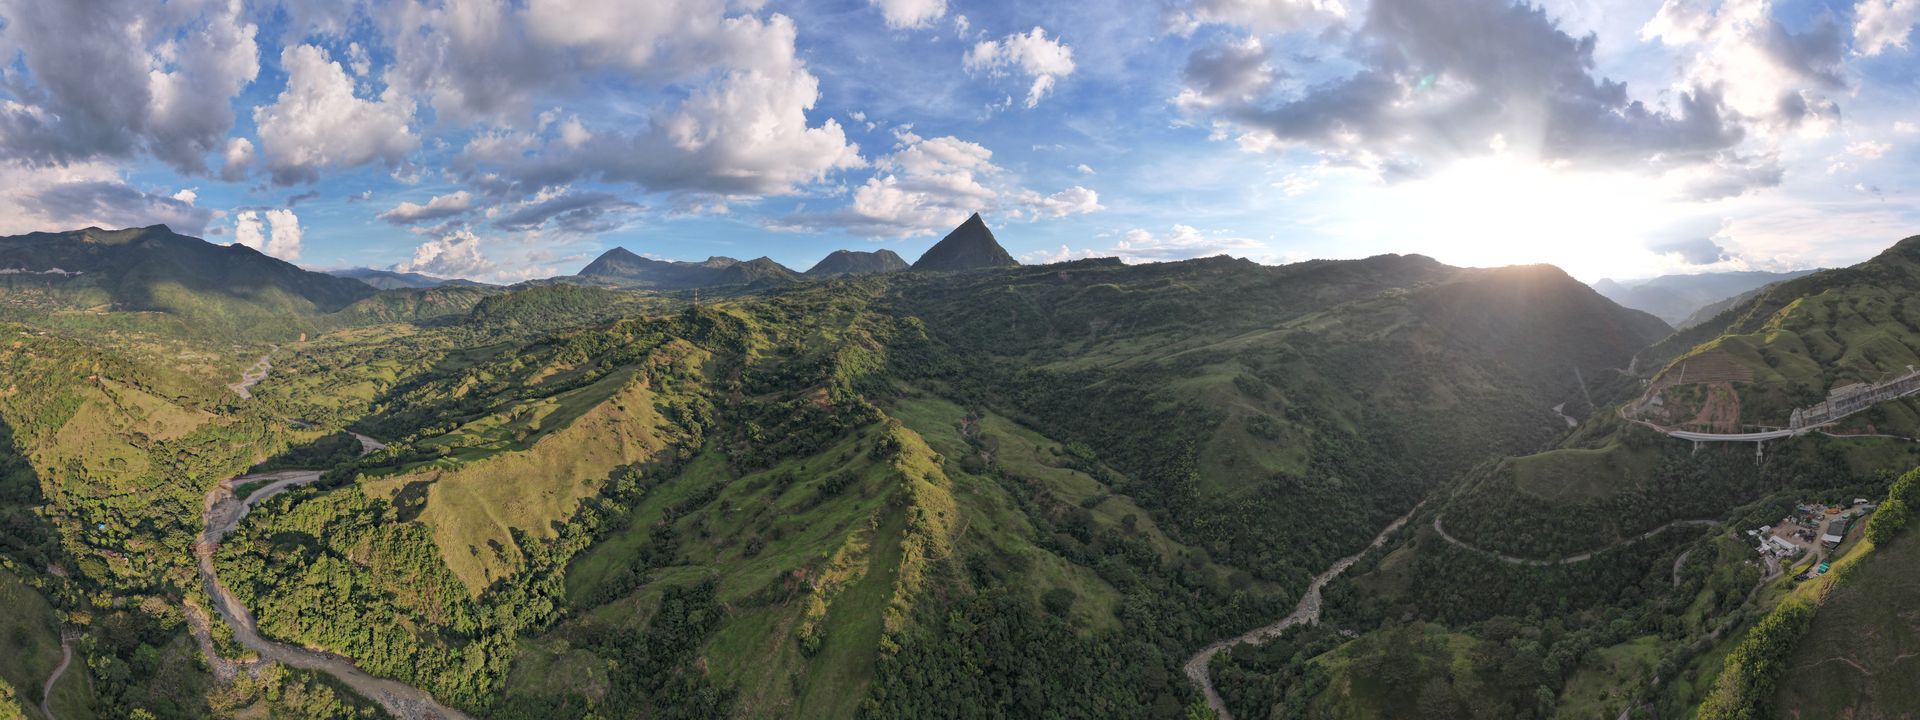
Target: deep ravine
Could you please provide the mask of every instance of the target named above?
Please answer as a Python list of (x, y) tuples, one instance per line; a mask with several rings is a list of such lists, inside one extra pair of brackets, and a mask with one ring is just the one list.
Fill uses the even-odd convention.
[(1199, 651), (1185, 664), (1184, 670), (1189, 679), (1200, 688), (1208, 704), (1221, 720), (1231, 720), (1232, 716), (1211, 681), (1209, 665), (1213, 657), (1223, 650), (1240, 643), (1261, 644), (1278, 636), (1287, 629), (1301, 623), (1314, 624), (1318, 622), (1321, 612), (1321, 590), (1327, 583), (1350, 567), (1367, 552), (1384, 544), (1390, 535), (1406, 524), (1425, 503), (1423, 501), (1383, 528), (1368, 546), (1360, 551), (1335, 561), (1330, 567), (1315, 577), (1291, 613), (1277, 621), (1237, 636), (1212, 643)]

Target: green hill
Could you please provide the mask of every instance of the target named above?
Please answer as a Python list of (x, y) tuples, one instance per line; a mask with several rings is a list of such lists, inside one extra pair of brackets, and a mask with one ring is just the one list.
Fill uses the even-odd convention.
[(791, 282), (799, 279), (799, 275), (766, 257), (745, 261), (719, 256), (711, 257), (702, 262), (664, 261), (643, 257), (623, 248), (616, 248), (607, 251), (583, 268), (575, 277), (588, 281), (630, 288), (673, 290), (717, 286)]
[(830, 277), (838, 275), (883, 272), (894, 272), (908, 269), (908, 264), (891, 250), (884, 249), (876, 251), (859, 251), (835, 250), (803, 273), (809, 277)]

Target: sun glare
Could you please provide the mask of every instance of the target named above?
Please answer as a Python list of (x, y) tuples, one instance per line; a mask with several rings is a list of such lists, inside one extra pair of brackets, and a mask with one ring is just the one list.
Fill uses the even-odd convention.
[(1643, 247), (1643, 240), (1667, 230), (1684, 215), (1662, 198), (1667, 196), (1659, 181), (1629, 173), (1576, 172), (1507, 156), (1464, 160), (1433, 176), (1387, 188), (1383, 208), (1364, 222), (1394, 245), (1428, 254), (1451, 264), (1474, 266), (1550, 263), (1586, 280), (1613, 275), (1638, 275), (1666, 261)]

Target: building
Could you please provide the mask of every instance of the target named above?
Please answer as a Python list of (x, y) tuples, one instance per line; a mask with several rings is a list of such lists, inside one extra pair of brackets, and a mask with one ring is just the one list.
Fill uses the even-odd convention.
[(1833, 548), (1843, 541), (1850, 521), (1837, 518), (1828, 523), (1820, 538), (1825, 547)]
[(1776, 554), (1783, 556), (1789, 556), (1797, 554), (1801, 548), (1777, 536), (1771, 536), (1768, 542), (1774, 546)]

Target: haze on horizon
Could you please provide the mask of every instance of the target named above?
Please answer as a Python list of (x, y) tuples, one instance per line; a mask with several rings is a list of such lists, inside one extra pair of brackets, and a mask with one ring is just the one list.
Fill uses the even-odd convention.
[(363, 2), (347, 16), (312, 0), (67, 3), (0, 1), (0, 50), (8, 59), (0, 95), (0, 233), (160, 224), (217, 242), (240, 242), (309, 267), (366, 266), (499, 282), (572, 273), (611, 246), (669, 259), (768, 256), (801, 270), (834, 249), (892, 249), (910, 260), (977, 209), (1022, 262), (1114, 255), (1135, 263), (1229, 253), (1267, 263), (1418, 252), (1458, 266), (1553, 262), (1583, 280), (1736, 269), (1778, 270), (1851, 264), (1914, 232), (1920, 147), (1920, 3), (1913, 0), (1743, 0), (1511, 3), (1506, 0), (1205, 0), (1060, 6), (942, 0)]

